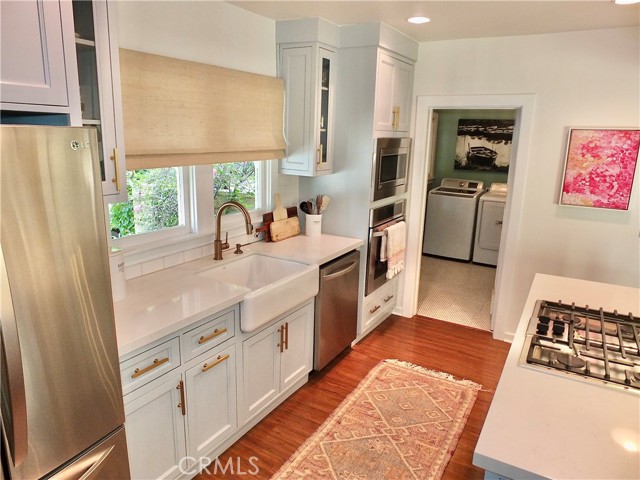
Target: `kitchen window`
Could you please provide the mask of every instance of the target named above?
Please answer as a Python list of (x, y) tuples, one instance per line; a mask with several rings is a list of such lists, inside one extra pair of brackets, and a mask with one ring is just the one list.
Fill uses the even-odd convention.
[(135, 170), (130, 170), (126, 173), (128, 201), (109, 205), (109, 212), (112, 238), (117, 238), (163, 231), (171, 231), (175, 234), (189, 232), (189, 224), (187, 215), (189, 203), (189, 196), (188, 167), (170, 167)]
[[(145, 245), (156, 247), (192, 238), (199, 234), (209, 237), (214, 234), (214, 214), (222, 203), (229, 200), (238, 201), (250, 211), (255, 221), (261, 221), (262, 209), (268, 197), (271, 170), (278, 161), (256, 161), (194, 166), (144, 169), (127, 171), (127, 183), (128, 201), (109, 205), (108, 213), (114, 245), (124, 248), (134, 247), (141, 250), (145, 249)], [(224, 214), (223, 227), (232, 237), (236, 230), (245, 225), (236, 209), (228, 209)]]

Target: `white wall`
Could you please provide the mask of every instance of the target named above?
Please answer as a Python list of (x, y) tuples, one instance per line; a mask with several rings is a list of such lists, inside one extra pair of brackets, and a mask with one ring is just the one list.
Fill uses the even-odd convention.
[(276, 76), (276, 64), (275, 21), (249, 12), (224, 2), (212, 1), (116, 1), (118, 16), (118, 38), (120, 47), (139, 51), (210, 64), (255, 73)]
[(639, 233), (640, 229), (640, 174), (636, 172), (631, 203), (628, 212), (557, 206), (557, 202), (563, 168), (568, 128), (572, 126), (635, 127), (640, 126), (640, 28), (625, 28), (541, 35), (421, 43), (414, 85), (414, 95), (535, 94), (535, 107), (524, 184), (522, 218), (514, 264), (501, 266), (514, 271), (510, 318), (496, 319), (496, 338), (507, 338), (514, 333), (533, 276), (537, 272), (640, 287)]

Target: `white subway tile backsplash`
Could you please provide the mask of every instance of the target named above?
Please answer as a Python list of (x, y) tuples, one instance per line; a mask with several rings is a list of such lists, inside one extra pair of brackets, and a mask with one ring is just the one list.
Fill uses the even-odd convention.
[(164, 268), (168, 268), (181, 264), (185, 262), (184, 256), (184, 252), (177, 252), (177, 253), (163, 257)]
[(142, 275), (146, 275), (160, 270), (164, 269), (164, 258), (155, 259), (141, 263), (142, 271)]
[(142, 268), (141, 264), (139, 264), (127, 265), (125, 261), (125, 276), (127, 280), (129, 280), (137, 277), (142, 276)]
[(184, 263), (201, 258), (203, 256), (202, 251), (202, 247), (199, 247), (195, 248), (184, 251)]
[(202, 247), (202, 256), (213, 256), (214, 252), (213, 244), (207, 244)]

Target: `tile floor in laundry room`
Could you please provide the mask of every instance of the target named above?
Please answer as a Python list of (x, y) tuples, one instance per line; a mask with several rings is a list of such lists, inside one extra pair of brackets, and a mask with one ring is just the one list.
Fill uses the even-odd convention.
[(423, 255), (421, 265), (417, 314), (422, 316), (489, 331), (490, 327), (490, 314), (492, 291), (494, 287), (496, 268), (494, 267)]

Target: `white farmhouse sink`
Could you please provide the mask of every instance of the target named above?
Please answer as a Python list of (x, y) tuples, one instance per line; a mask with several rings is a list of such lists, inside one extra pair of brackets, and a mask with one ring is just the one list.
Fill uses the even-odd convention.
[(243, 332), (251, 332), (292, 308), (315, 296), (318, 292), (319, 284), (319, 270), (317, 265), (307, 265), (295, 262), (265, 256), (254, 253), (201, 272), (198, 275), (223, 283), (231, 284), (245, 288), (249, 291), (240, 305), (240, 327)]

